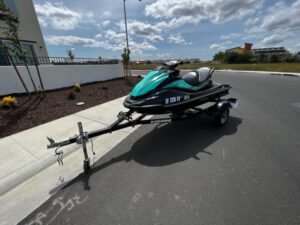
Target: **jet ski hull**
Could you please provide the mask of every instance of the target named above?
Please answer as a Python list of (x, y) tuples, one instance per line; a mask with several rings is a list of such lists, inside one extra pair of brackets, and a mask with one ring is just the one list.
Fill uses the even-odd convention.
[(142, 98), (136, 98), (132, 96), (128, 96), (124, 101), (123, 105), (127, 108), (133, 111), (144, 114), (161, 114), (178, 112), (209, 102), (214, 101), (223, 96), (229, 94), (230, 85), (214, 85), (208, 89), (197, 92), (191, 92), (184, 90), (176, 89), (172, 89), (162, 90), (152, 95)]

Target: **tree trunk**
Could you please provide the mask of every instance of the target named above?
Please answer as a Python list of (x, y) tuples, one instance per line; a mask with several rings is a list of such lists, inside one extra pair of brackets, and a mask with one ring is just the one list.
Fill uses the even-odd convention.
[(37, 72), (40, 83), (42, 90), (42, 91), (45, 96), (45, 91), (41, 76), (40, 71), (38, 67), (38, 63), (36, 58), (34, 54), (33, 48), (31, 45), (30, 47), (32, 54), (35, 65)]
[(24, 60), (25, 65), (29, 76), (35, 91), (37, 94), (37, 89), (32, 77), (32, 76), (27, 63), (27, 60)]

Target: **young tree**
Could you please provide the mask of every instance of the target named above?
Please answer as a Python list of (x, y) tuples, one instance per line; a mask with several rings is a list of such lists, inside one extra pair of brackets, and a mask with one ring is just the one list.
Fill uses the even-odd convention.
[(72, 49), (68, 49), (67, 52), (67, 54), (70, 60), (73, 61), (75, 57), (75, 56)]
[(15, 56), (25, 64), (29, 77), (34, 88), (35, 92), (37, 92), (37, 89), (32, 77), (31, 73), (29, 69), (28, 64), (26, 53), (23, 49), (20, 42), (18, 35), (18, 28), (19, 30), (17, 19), (13, 12), (7, 7), (6, 7), (4, 2), (1, 0), (5, 9), (4, 8), (6, 14), (5, 17), (5, 21), (7, 26), (3, 29), (5, 29), (4, 33), (5, 33), (7, 39), (11, 41), (11, 46), (7, 47), (13, 52), (14, 52)]
[[(6, 27), (4, 27), (4, 32), (6, 36), (7, 39), (12, 41), (12, 48), (10, 48), (2, 43), (1, 45), (5, 50), (10, 62), (13, 66), (19, 79), (21, 82), (25, 90), (29, 97), (30, 97), (30, 93), (22, 77), (21, 76), (19, 71), (15, 64), (13, 59), (9, 51), (10, 50), (14, 52), (21, 47), (20, 44), (18, 37), (18, 30), (17, 21), (16, 17), (12, 12), (5, 4), (3, 0), (0, 0), (0, 10), (5, 16)], [(31, 79), (32, 81), (32, 76)]]
[(225, 53), (221, 51), (217, 53), (216, 53), (213, 58), (214, 61), (224, 61), (225, 55)]
[(130, 54), (130, 50), (126, 48), (125, 49), (124, 47), (123, 52), (121, 55), (123, 62), (124, 68), (124, 72), (125, 72), (124, 76), (128, 76), (129, 74), (129, 70)]

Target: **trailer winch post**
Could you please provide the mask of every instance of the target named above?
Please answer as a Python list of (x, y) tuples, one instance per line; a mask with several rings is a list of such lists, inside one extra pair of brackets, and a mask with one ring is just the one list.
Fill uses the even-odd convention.
[(83, 168), (86, 173), (90, 170), (90, 160), (88, 156), (86, 144), (88, 140), (88, 136), (86, 132), (83, 131), (82, 123), (80, 122), (78, 122), (79, 136), (77, 140), (80, 143), (77, 143), (82, 145), (82, 147), (84, 155), (84, 161)]

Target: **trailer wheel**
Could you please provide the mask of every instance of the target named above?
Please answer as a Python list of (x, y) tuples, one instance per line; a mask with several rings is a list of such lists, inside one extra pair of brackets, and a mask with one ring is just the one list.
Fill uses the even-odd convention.
[(227, 122), (229, 118), (230, 110), (229, 112), (229, 107), (227, 106), (223, 106), (219, 111), (217, 115), (215, 117), (215, 121), (217, 126), (221, 127), (225, 125)]

